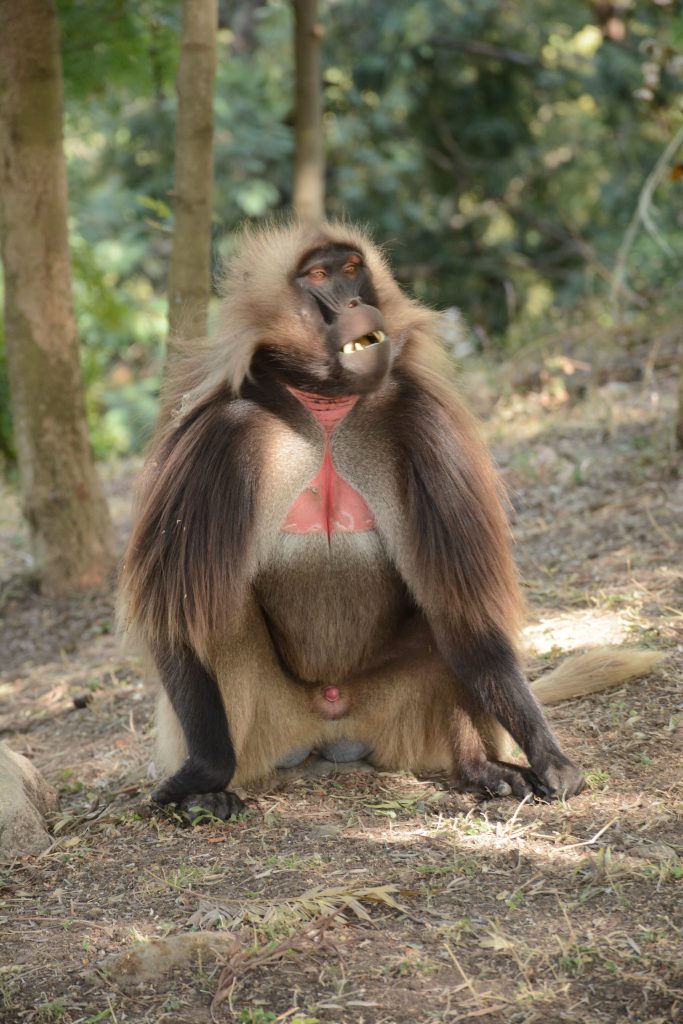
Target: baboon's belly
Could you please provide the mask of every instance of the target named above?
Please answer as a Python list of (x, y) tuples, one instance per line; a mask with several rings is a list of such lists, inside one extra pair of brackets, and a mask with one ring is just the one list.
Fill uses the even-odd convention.
[(265, 615), (273, 642), (281, 658), (292, 674), (303, 681), (341, 683), (359, 671), (383, 659), (390, 651), (411, 604), (404, 585), (388, 559), (376, 531), (301, 535), (281, 533), (275, 550), (256, 581), (256, 594)]

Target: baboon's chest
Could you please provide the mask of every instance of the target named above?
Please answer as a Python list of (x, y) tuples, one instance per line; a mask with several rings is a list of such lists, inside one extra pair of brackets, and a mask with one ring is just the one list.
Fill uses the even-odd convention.
[[(344, 437), (335, 433), (357, 401), (357, 396), (333, 399), (293, 392), (322, 426), (321, 447), (286, 433), (272, 450), (280, 481), (279, 491), (285, 500), (275, 499), (268, 513), (268, 544), (253, 585), (268, 622), (271, 637), (281, 659), (302, 680), (339, 684), (383, 657), (383, 652), (392, 645), (409, 600), (403, 583), (385, 547), (370, 504), (359, 489), (365, 476), (355, 473), (357, 459), (363, 452), (363, 432), (344, 423)], [(355, 487), (346, 476), (354, 474)]]
[(357, 395), (330, 399), (312, 395), (290, 388), (297, 399), (302, 402), (323, 427), (324, 435), (324, 445), (321, 465), (316, 475), (296, 498), (288, 510), (282, 528), (284, 532), (297, 534), (324, 533), (329, 537), (334, 532), (354, 533), (372, 530), (375, 524), (373, 515), (364, 498), (339, 472), (334, 463), (331, 444), (332, 434), (356, 403)]

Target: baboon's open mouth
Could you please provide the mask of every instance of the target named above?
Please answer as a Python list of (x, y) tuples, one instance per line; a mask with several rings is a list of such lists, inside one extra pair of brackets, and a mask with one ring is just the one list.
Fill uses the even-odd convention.
[(340, 351), (345, 354), (349, 354), (363, 350), (373, 345), (379, 344), (385, 341), (386, 337), (385, 333), (379, 329), (368, 333), (354, 340), (343, 345)]

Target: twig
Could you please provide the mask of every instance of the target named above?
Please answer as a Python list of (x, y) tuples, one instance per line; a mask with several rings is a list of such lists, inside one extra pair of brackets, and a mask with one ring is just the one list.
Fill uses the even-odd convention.
[(611, 826), (617, 822), (619, 816), (616, 816), (604, 826), (591, 838), (587, 840), (560, 847), (562, 851), (593, 845)]
[(531, 56), (523, 52), (506, 47), (500, 47), (485, 41), (446, 39), (435, 37), (430, 40), (430, 44), (435, 47), (463, 52), (475, 57), (480, 57), (484, 59), (511, 63), (521, 67), (527, 68), (542, 67), (541, 61), (535, 56)]
[(641, 222), (655, 239), (666, 254), (673, 258), (675, 254), (658, 232), (651, 216), (652, 199), (655, 191), (662, 179), (671, 160), (683, 143), (683, 126), (681, 126), (662, 153), (642, 186), (636, 207), (623, 239), (617, 255), (611, 297), (612, 304), (616, 315), (618, 311), (619, 296), (625, 286), (627, 260), (639, 229)]
[(667, 544), (670, 547), (674, 548), (678, 546), (677, 542), (656, 520), (652, 511), (651, 503), (648, 499), (645, 504), (645, 510), (649, 521), (653, 528)]
[(57, 924), (64, 930), (68, 926), (75, 925), (86, 926), (101, 930), (108, 930), (115, 926), (115, 922), (107, 922), (103, 923), (87, 919), (73, 918), (68, 916), (58, 917), (30, 914), (32, 915), (13, 915), (0, 919), (1, 921), (10, 921), (43, 922)]
[(521, 800), (516, 809), (513, 815), (507, 823), (508, 829), (514, 824), (521, 809), (525, 804), (531, 801), (533, 794), (529, 793)]

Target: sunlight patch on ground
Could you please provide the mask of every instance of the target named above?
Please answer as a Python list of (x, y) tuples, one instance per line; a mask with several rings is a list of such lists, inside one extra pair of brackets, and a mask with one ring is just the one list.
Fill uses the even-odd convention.
[[(561, 828), (539, 818), (517, 820), (520, 808), (529, 801), (523, 801), (508, 820), (490, 820), (485, 816), (440, 816), (418, 826), (411, 822), (395, 822), (387, 829), (375, 827), (358, 832), (357, 838), (364, 843), (397, 848), (404, 846), (420, 859), (420, 843), (435, 838), (453, 838), (452, 861), (454, 873), (469, 876), (480, 872), (487, 873), (491, 867), (483, 857), (513, 850), (541, 866), (548, 865), (567, 867), (582, 865), (589, 869), (592, 858), (600, 855), (610, 843), (613, 827), (620, 829), (632, 810), (643, 806), (639, 795), (634, 801), (622, 801), (612, 816), (587, 824), (579, 808), (575, 817), (576, 835), (571, 832), (572, 815), (569, 811)], [(664, 877), (677, 878), (680, 866), (676, 851), (672, 845), (629, 837), (630, 847), (613, 854), (611, 874), (641, 876), (655, 867)], [(662, 809), (664, 801), (654, 801), (652, 806)], [(444, 857), (440, 864), (442, 868), (448, 866), (448, 858)]]
[(525, 650), (540, 657), (560, 651), (569, 652), (585, 648), (624, 643), (627, 635), (627, 627), (618, 611), (598, 611), (594, 609), (581, 609), (544, 618), (539, 622), (527, 626), (523, 632)]
[[(392, 822), (388, 828), (376, 827), (367, 828), (353, 835), (353, 830), (344, 830), (345, 837), (353, 837), (369, 845), (414, 849), (416, 844), (438, 837), (453, 840), (452, 854), (456, 861), (469, 854), (477, 857), (514, 850), (521, 851), (528, 857), (539, 861), (575, 863), (585, 858), (586, 854), (604, 844), (600, 842), (614, 823), (610, 820), (585, 839), (568, 837), (546, 822), (543, 837), (536, 834), (542, 824), (541, 820), (517, 821), (515, 813), (506, 821), (490, 821), (485, 817), (438, 816), (429, 822), (416, 825), (412, 821)], [(489, 869), (489, 865), (475, 860), (471, 864), (486, 873)], [(514, 810), (514, 803), (510, 800), (509, 807)], [(418, 860), (420, 853), (414, 854)]]

